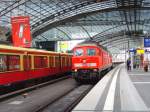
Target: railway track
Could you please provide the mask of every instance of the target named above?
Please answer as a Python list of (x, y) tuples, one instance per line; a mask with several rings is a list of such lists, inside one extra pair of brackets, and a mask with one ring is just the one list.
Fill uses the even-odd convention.
[[(28, 90), (19, 91), (17, 94), (17, 92), (13, 94), (3, 97), (1, 95), (0, 104), (0, 108), (2, 112), (47, 112), (47, 110), (51, 112), (69, 112), (88, 92), (92, 87), (92, 85), (78, 85), (74, 79), (66, 77), (63, 78), (59, 79), (58, 79), (52, 82), (53, 81), (48, 82), (43, 85), (44, 84), (41, 84), (33, 88), (33, 87)], [(28, 96), (24, 98), (21, 94), (28, 93)]]
[(33, 111), (34, 112), (70, 112), (81, 100), (90, 90), (93, 86), (91, 85), (81, 85), (71, 90), (70, 91), (63, 94), (54, 100), (48, 102), (40, 106), (40, 107)]
[(29, 87), (22, 89), (9, 93), (2, 95), (0, 95), (0, 102), (1, 102), (7, 99), (20, 95), (24, 95), (25, 98), (26, 96), (26, 92), (29, 92), (36, 89), (41, 88), (45, 86), (49, 86), (47, 85), (52, 84), (58, 82), (62, 80), (68, 79), (70, 77), (68, 76), (64, 76), (62, 77), (57, 79), (51, 80), (47, 82), (42, 83)]

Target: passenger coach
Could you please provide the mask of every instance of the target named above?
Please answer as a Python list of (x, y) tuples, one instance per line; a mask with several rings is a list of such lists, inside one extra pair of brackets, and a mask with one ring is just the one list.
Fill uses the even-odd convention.
[(41, 50), (31, 49), (25, 48), (21, 48), (8, 46), (0, 45), (0, 86), (16, 83), (33, 79), (35, 79), (50, 76), (55, 76), (56, 74), (60, 74), (71, 71), (71, 61), (72, 55), (63, 53), (59, 53)]

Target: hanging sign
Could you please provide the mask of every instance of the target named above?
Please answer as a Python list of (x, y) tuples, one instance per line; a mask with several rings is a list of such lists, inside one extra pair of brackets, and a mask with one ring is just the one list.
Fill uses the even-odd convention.
[(12, 30), (12, 35), (13, 45), (17, 47), (31, 47), (31, 36), (30, 29), (30, 25), (29, 20), (30, 22), (29, 16), (16, 16), (18, 17), (13, 17), (11, 18)]
[(150, 47), (150, 38), (144, 38), (144, 47)]

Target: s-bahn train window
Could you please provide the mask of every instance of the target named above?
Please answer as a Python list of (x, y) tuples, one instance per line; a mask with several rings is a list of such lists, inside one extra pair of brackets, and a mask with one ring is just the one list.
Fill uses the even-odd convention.
[(16, 55), (0, 55), (0, 72), (9, 71), (20, 70), (20, 56)]
[(37, 68), (43, 68), (48, 67), (47, 61), (47, 57), (45, 56), (35, 56), (34, 59), (34, 67)]
[(49, 61), (50, 65), (49, 63), (50, 66), (51, 67), (49, 68), (54, 67), (54, 57), (52, 56), (49, 57)]
[(24, 62), (23, 66), (24, 64), (24, 70), (30, 70), (31, 68), (31, 56), (24, 56), (23, 62)]
[(57, 55), (55, 58), (55, 67), (59, 67), (60, 65), (59, 66), (60, 61), (59, 63), (59, 57)]
[(75, 48), (74, 55), (77, 56), (83, 56), (84, 50), (80, 48), (76, 49)]
[(16, 70), (20, 70), (20, 56), (16, 55), (7, 55), (7, 70), (10, 71)]
[(72, 64), (72, 59), (73, 58), (69, 57), (69, 66), (73, 65)]
[(0, 55), (0, 72), (6, 71), (7, 69), (7, 65), (6, 67), (7, 62), (7, 58), (6, 55)]
[(87, 49), (87, 55), (90, 56), (95, 56), (96, 54), (96, 50), (94, 49), (89, 48), (91, 49)]
[(65, 62), (66, 64), (65, 59), (66, 61), (65, 57), (61, 57), (61, 67), (65, 67)]

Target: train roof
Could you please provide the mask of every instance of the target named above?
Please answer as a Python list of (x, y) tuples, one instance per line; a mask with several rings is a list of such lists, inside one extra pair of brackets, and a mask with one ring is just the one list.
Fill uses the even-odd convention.
[[(35, 49), (31, 48), (27, 48), (17, 47), (4, 45), (0, 45), (0, 49), (14, 50), (21, 51), (35, 52), (49, 53), (52, 53), (59, 54), (59, 52), (48, 51), (44, 50)], [(66, 53), (60, 53), (62, 54), (68, 54)]]
[(109, 52), (106, 47), (100, 45), (99, 43), (91, 41), (85, 41), (80, 43), (75, 47), (86, 46), (94, 46), (102, 48), (104, 50)]

